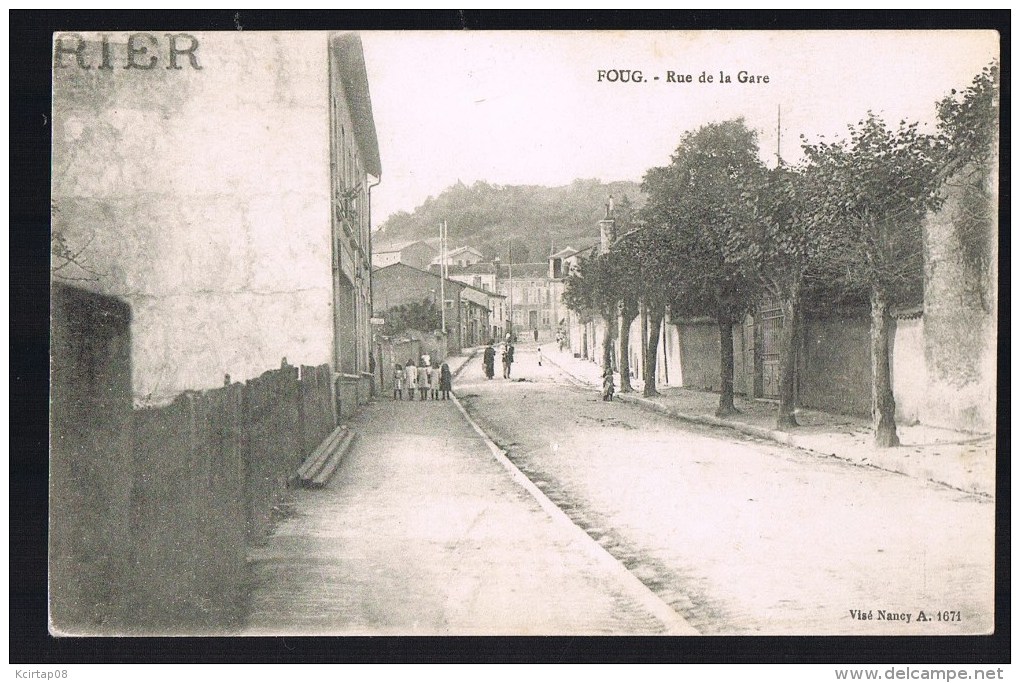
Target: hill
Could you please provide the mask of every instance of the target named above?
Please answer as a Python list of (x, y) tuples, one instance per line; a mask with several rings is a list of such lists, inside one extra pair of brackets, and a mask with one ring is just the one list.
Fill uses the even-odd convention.
[(373, 237), (374, 244), (382, 244), (414, 240), (425, 240), (432, 244), (438, 243), (438, 224), (447, 220), (449, 248), (466, 245), (477, 248), (489, 259), (497, 257), (508, 263), (511, 241), (513, 245), (513, 261), (517, 263), (543, 260), (551, 251), (570, 246), (577, 248), (591, 244), (598, 240), (597, 223), (604, 215), (607, 198), (611, 193), (618, 204), (625, 196), (635, 207), (643, 203), (638, 183), (627, 181), (605, 183), (596, 179), (577, 179), (569, 185), (560, 187), (493, 185), (479, 181), (470, 186), (459, 183), (430, 198), (412, 212), (400, 212), (388, 218)]

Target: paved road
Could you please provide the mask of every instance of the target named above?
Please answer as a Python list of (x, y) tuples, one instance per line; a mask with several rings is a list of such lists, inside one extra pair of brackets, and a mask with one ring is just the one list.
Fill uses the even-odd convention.
[(266, 546), (253, 554), (254, 584), (246, 634), (398, 635), (517, 634), (666, 634), (690, 629), (667, 606), (565, 518), (548, 514), (490, 451), (453, 402), (395, 402), (384, 399), (365, 408), (352, 425), (360, 437), (326, 490), (296, 492), (292, 515), (282, 521)]
[[(539, 368), (533, 343), (518, 346), (513, 381), (483, 379), (480, 361), (474, 361), (459, 378), (457, 389), (475, 420), (509, 453), (511, 459), (583, 528), (704, 634), (970, 634), (991, 632), (993, 621), (994, 503), (986, 498), (736, 435), (732, 432), (683, 424), (620, 402), (604, 403), (592, 389), (581, 387), (548, 363)], [(867, 619), (855, 619), (850, 610), (860, 610)]]

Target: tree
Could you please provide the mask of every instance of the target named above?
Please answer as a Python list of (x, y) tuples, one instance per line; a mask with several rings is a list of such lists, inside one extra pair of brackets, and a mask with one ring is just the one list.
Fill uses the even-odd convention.
[(630, 380), (630, 328), (640, 312), (639, 301), (643, 285), (641, 274), (642, 270), (642, 258), (639, 239), (636, 232), (642, 228), (638, 227), (632, 231), (628, 230), (618, 239), (609, 253), (611, 276), (617, 293), (619, 316), (619, 352), (620, 392), (625, 393), (633, 391)]
[(421, 301), (392, 307), (384, 312), (385, 322), (380, 331), (385, 335), (392, 336), (408, 330), (428, 331), (439, 330), (442, 324), (442, 316), (440, 311), (433, 301), (425, 298)]
[[(734, 211), (747, 187), (752, 186), (762, 172), (755, 132), (747, 128), (742, 119), (706, 125), (685, 135), (673, 156), (669, 166), (652, 169), (646, 174), (642, 187), (648, 196), (645, 212), (646, 220), (655, 227), (649, 253), (660, 254), (668, 273), (661, 283), (664, 302), (675, 319), (711, 315), (717, 322), (720, 340), (720, 398), (717, 414), (722, 416), (736, 412), (733, 400), (733, 377), (734, 367), (732, 327), (752, 308), (757, 296), (757, 289), (743, 262), (730, 256), (734, 232), (748, 232), (748, 215)], [(660, 315), (652, 318), (654, 331), (662, 323)]]
[(777, 168), (745, 178), (747, 184), (741, 195), (742, 201), (734, 204), (730, 219), (728, 254), (730, 259), (740, 262), (756, 278), (762, 289), (775, 297), (783, 311), (783, 325), (780, 336), (780, 359), (779, 402), (776, 421), (776, 429), (788, 429), (798, 425), (795, 416), (796, 358), (802, 329), (805, 280), (820, 250), (819, 235), (806, 216), (806, 208), (811, 206), (813, 199), (810, 187), (813, 176), (804, 168), (791, 168), (781, 164)]
[(920, 133), (917, 123), (902, 122), (893, 130), (870, 111), (866, 119), (851, 127), (849, 141), (804, 145), (811, 181), (810, 205), (805, 208), (805, 219), (820, 235), (822, 248), (819, 254), (824, 270), (847, 287), (864, 289), (869, 295), (871, 314), (872, 415), (876, 446), (887, 447), (899, 445), (895, 421), (895, 404), (891, 383), (889, 351), (890, 307), (895, 303), (916, 297), (923, 275), (921, 221), (927, 211), (939, 208), (937, 193), (942, 159), (936, 138)]
[(632, 204), (626, 194), (617, 205), (613, 213), (617, 234), (625, 230), (624, 236), (614, 241), (606, 252), (580, 259), (578, 265), (567, 278), (563, 299), (568, 308), (587, 316), (598, 315), (604, 320), (606, 332), (603, 340), (602, 357), (602, 368), (612, 370), (614, 363), (614, 340), (619, 339), (620, 359), (621, 392), (630, 392), (629, 329), (638, 314), (638, 301), (642, 283), (640, 254), (630, 229), (635, 223)]
[(603, 341), (602, 368), (612, 368), (612, 328), (616, 318), (616, 311), (619, 299), (619, 291), (613, 273), (613, 260), (611, 254), (596, 254), (591, 256), (579, 258), (578, 263), (566, 279), (563, 299), (567, 307), (590, 319), (597, 314), (606, 324), (606, 334)]

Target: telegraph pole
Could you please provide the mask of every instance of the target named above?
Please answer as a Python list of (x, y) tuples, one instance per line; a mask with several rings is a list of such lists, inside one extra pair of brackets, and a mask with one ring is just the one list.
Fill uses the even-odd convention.
[(513, 315), (513, 289), (512, 266), (513, 262), (512, 249), (512, 239), (508, 240), (509, 258), (508, 256), (509, 279), (509, 307), (510, 313), (509, 328), (508, 332), (510, 332), (512, 341), (513, 327), (514, 322)]
[(441, 279), (440, 286), (440, 296), (441, 300), (440, 305), (441, 311), (442, 331), (445, 336), (446, 330), (445, 281), (446, 275), (446, 220), (440, 223), (440, 275)]
[(782, 166), (781, 149), (781, 104), (777, 106), (777, 150), (776, 154), (777, 158), (777, 165)]

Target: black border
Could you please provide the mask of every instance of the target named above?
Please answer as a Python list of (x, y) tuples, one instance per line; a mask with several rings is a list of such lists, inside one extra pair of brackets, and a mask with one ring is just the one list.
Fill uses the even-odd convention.
[[(1009, 213), (1010, 11), (680, 11), (384, 11), (178, 11), (10, 11), (10, 305), (11, 394), (10, 527), (10, 663), (457, 663), (461, 662), (514, 663), (528, 662), (703, 663), (1004, 664), (1010, 662), (1010, 524)], [(993, 29), (1000, 32), (1002, 84), (1000, 180), (999, 401), (996, 530), (996, 633), (977, 637), (757, 637), (639, 638), (635, 637), (339, 638), (51, 638), (46, 631), (46, 543), (47, 521), (49, 214), (51, 33), (60, 30), (130, 30), (148, 26), (179, 30), (255, 30), (664, 29)]]

